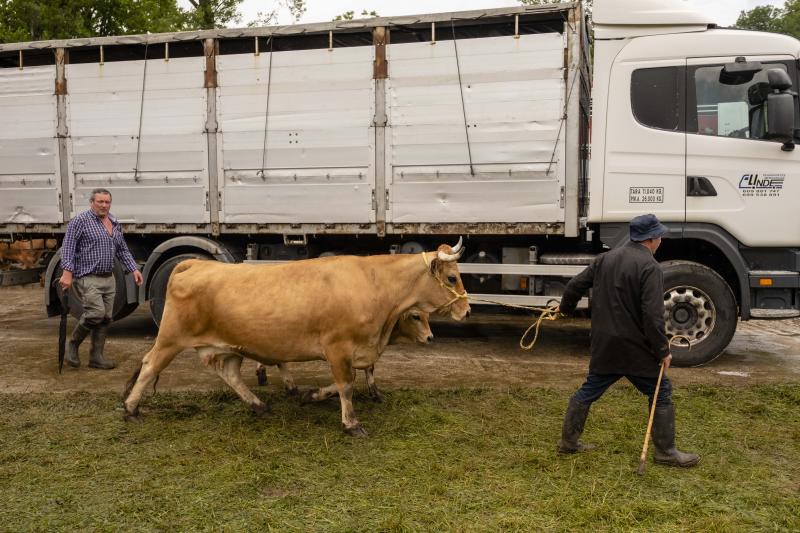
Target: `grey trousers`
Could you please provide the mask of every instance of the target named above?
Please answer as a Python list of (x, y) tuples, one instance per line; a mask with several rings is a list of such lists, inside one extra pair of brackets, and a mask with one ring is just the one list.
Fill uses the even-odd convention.
[(102, 323), (110, 323), (113, 315), (113, 306), (116, 289), (115, 276), (104, 277), (89, 275), (74, 281), (73, 286), (78, 297), (81, 301), (83, 306), (83, 313), (78, 322), (91, 330)]

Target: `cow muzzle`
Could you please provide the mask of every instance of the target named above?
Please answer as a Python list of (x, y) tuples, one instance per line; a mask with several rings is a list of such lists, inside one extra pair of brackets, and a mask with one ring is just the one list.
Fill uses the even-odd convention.
[(459, 298), (454, 301), (450, 303), (450, 312), (451, 318), (457, 321), (460, 321), (470, 316), (471, 312), (471, 308), (468, 302), (466, 292), (463, 296), (459, 295)]

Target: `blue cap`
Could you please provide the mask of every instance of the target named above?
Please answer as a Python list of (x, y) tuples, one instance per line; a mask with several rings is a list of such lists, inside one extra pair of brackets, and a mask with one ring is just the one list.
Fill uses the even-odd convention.
[(662, 224), (654, 214), (639, 215), (630, 221), (630, 240), (639, 242), (660, 237), (668, 231), (667, 227)]

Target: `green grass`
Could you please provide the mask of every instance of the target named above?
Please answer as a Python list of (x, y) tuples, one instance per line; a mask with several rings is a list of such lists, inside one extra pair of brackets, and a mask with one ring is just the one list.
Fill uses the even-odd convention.
[(340, 433), (338, 401), (304, 407), (278, 394), (261, 394), (273, 402), (273, 415), (264, 419), (255, 418), (231, 393), (163, 394), (144, 399), (144, 424), (122, 423), (119, 399), (111, 394), (0, 395), (0, 530), (153, 530), (408, 531), (425, 530), (608, 531), (800, 531), (800, 384), (743, 388), (696, 386), (676, 389), (679, 447), (702, 454), (701, 466), (684, 471), (650, 464), (644, 477), (635, 476), (646, 420), (646, 402), (631, 387), (614, 387), (592, 408), (584, 440), (603, 445), (593, 453), (560, 457), (553, 452), (569, 392), (534, 389), (488, 390), (390, 391), (386, 405), (356, 402), (358, 416), (370, 433), (370, 439), (352, 439)]

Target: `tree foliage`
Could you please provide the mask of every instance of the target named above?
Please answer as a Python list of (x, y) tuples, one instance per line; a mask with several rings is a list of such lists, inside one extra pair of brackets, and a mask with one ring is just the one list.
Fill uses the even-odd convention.
[(241, 18), (238, 9), (243, 0), (188, 0), (192, 7), (187, 14), (187, 25), (193, 29), (211, 29), (225, 27), (231, 23), (241, 23)]
[[(185, 9), (181, 8), (176, 0), (0, 0), (0, 42), (15, 42), (134, 34), (170, 32), (187, 30), (220, 28), (241, 23), (242, 19), (239, 10), (243, 0), (188, 0), (189, 6)], [(249, 26), (275, 24), (279, 14), (287, 12), (293, 22), (297, 22), (306, 11), (307, 0), (274, 0), (272, 11), (258, 14), (258, 18)]]
[(800, 39), (800, 0), (787, 0), (782, 8), (769, 5), (758, 6), (748, 11), (741, 11), (740, 15), (735, 25), (738, 28), (787, 34)]
[(73, 38), (153, 32), (177, 31), (186, 27), (186, 13), (179, 8), (175, 0), (0, 0), (0, 41), (7, 42)]
[[(336, 16), (332, 21), (343, 21), (354, 20), (355, 16), (355, 11), (351, 10)], [(379, 17), (378, 13), (375, 11), (368, 11), (364, 8), (361, 12), (361, 17)]]
[(273, 6), (270, 11), (258, 12), (256, 18), (247, 24), (248, 27), (257, 27), (273, 25), (279, 23), (280, 15), (285, 11), (289, 16), (292, 23), (298, 23), (307, 10), (307, 5), (306, 0), (279, 0)]

